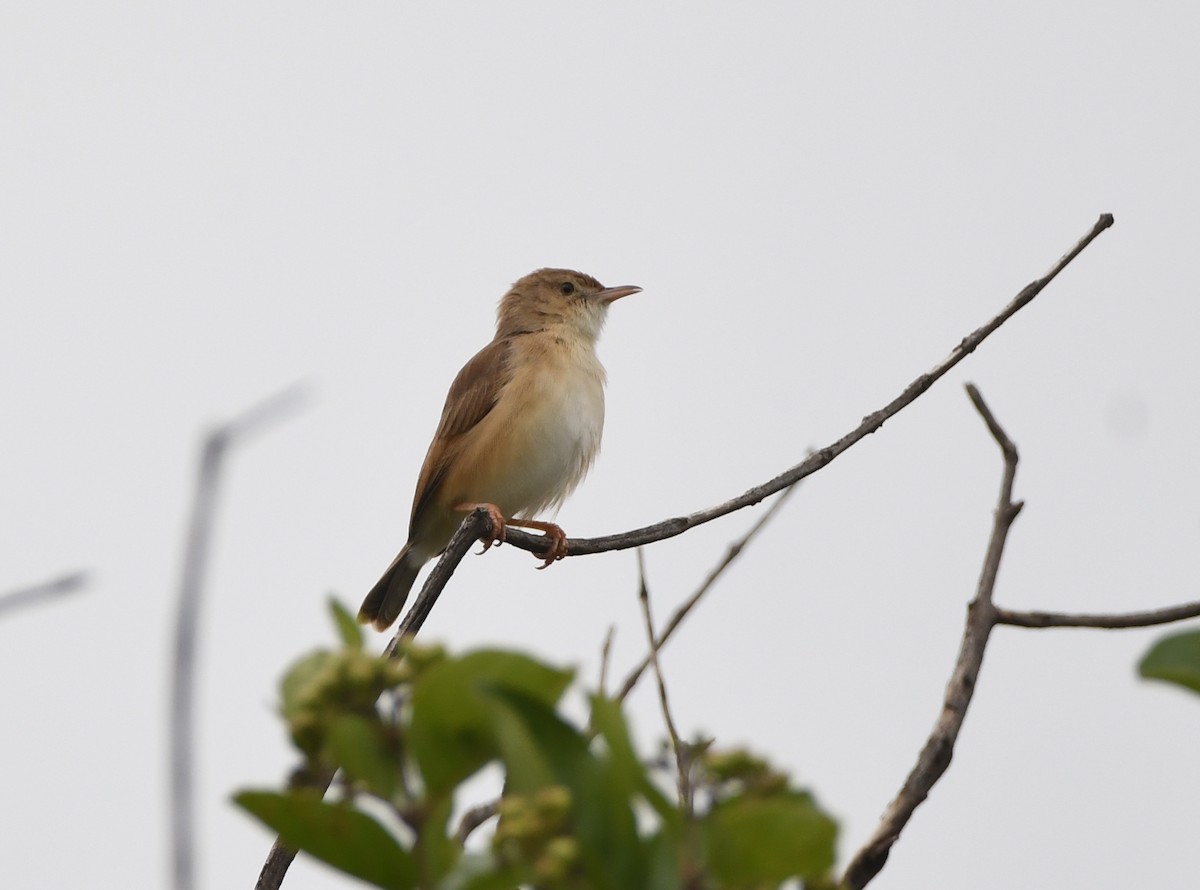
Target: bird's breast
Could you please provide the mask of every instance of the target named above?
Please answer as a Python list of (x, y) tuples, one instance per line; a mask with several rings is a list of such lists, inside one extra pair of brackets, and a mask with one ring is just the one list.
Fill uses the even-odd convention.
[(564, 351), (559, 361), (541, 362), (533, 374), (531, 390), (522, 407), (523, 418), (517, 419), (527, 433), (516, 474), (522, 481), (524, 504), (515, 508), (514, 513), (533, 513), (561, 503), (582, 480), (592, 465), (600, 447), (604, 421), (604, 370), (589, 346)]
[(507, 516), (526, 518), (561, 503), (583, 479), (599, 451), (604, 421), (604, 372), (590, 343), (575, 343), (559, 338), (543, 338), (543, 342), (533, 341), (521, 344), (523, 351), (514, 355), (513, 373), (493, 409), (480, 425), (489, 427), (477, 438), (481, 451), (466, 461), (481, 470), (459, 496), (465, 501), (495, 503)]

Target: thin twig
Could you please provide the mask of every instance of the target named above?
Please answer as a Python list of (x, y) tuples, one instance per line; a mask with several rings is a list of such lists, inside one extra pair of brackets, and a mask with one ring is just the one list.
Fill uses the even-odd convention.
[(77, 571), (36, 585), (19, 589), (0, 595), (0, 614), (42, 602), (46, 602), (80, 590), (88, 579), (87, 572)]
[(170, 709), (172, 865), (173, 885), (177, 890), (191, 890), (195, 885), (195, 845), (192, 738), (194, 734), (194, 697), (200, 614), (209, 549), (224, 458), (230, 445), (239, 445), (253, 433), (261, 431), (284, 414), (296, 409), (305, 393), (299, 385), (293, 385), (209, 433), (203, 444), (189, 526), (185, 542), (178, 601)]
[(942, 710), (914, 768), (896, 797), (888, 807), (876, 831), (850, 862), (843, 879), (843, 886), (856, 890), (866, 886), (883, 867), (891, 849), (914, 812), (949, 766), (954, 746), (972, 698), (988, 638), (994, 623), (993, 591), (1008, 532), (1022, 505), (1011, 498), (1018, 460), (1017, 448), (1001, 428), (973, 385), (967, 385), (968, 394), (1004, 454), (1004, 472), (991, 535), (975, 598), (968, 608), (968, 617), (959, 655), (946, 691)]
[[(761, 516), (741, 538), (730, 544), (723, 557), (713, 568), (703, 582), (684, 603), (679, 606), (667, 623), (658, 641), (660, 650), (691, 611), (714, 585), (716, 581), (737, 559), (747, 546), (774, 517), (798, 485), (793, 485), (783, 491)], [(651, 656), (647, 655), (626, 677), (616, 697), (617, 702), (624, 702), (651, 663)]]
[(610, 624), (602, 647), (600, 670), (598, 682), (598, 695), (602, 698), (607, 698), (607, 680), (610, 663), (611, 651), (616, 629), (616, 625)]
[(455, 837), (460, 845), (465, 845), (468, 838), (475, 830), (497, 814), (499, 810), (499, 799), (474, 807), (465, 812), (455, 833)]
[(996, 623), (1033, 629), (1072, 627), (1080, 628), (1125, 629), (1160, 625), (1191, 618), (1200, 617), (1200, 601), (1155, 610), (1115, 614), (1080, 614), (1011, 610), (998, 607), (994, 610)]
[(660, 704), (676, 760), (678, 789), (681, 807), (686, 817), (691, 815), (692, 801), (689, 777), (690, 767), (690, 757), (689, 752), (679, 735), (671, 713), (665, 681), (658, 655), (660, 644), (655, 632), (650, 603), (642, 548), (637, 549), (637, 560), (639, 579), (639, 598), (649, 645), (650, 658), (656, 681)]
[[(684, 516), (670, 519), (631, 531), (596, 538), (567, 540), (568, 556), (578, 556), (636, 547), (678, 535), (694, 527), (754, 504), (821, 469), (862, 439), (878, 430), (887, 421), (913, 402), (952, 368), (973, 351), (1006, 321), (1035, 298), (1055, 277), (1099, 235), (1115, 223), (1112, 214), (1102, 214), (1087, 234), (1042, 277), (1030, 283), (995, 317), (962, 339), (944, 360), (909, 384), (902, 393), (881, 409), (866, 416), (859, 426), (830, 445), (817, 451), (800, 463), (770, 480), (718, 505)], [(505, 541), (523, 550), (541, 554), (546, 548), (545, 537), (510, 529)]]

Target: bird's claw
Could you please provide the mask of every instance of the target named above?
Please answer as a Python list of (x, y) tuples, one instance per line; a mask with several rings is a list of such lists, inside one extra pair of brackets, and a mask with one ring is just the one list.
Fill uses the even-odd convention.
[(507, 523), (499, 508), (491, 504), (477, 504), (458, 505), (455, 509), (477, 509), (481, 508), (487, 511), (491, 524), (491, 533), (485, 538), (481, 538), (482, 548), (476, 555), (482, 555), (492, 547), (506, 542), (506, 533)]
[(548, 567), (556, 561), (564, 558), (568, 554), (567, 537), (564, 531), (557, 525), (548, 524), (543, 530), (549, 542), (548, 550), (543, 554), (534, 554), (535, 558), (544, 559), (543, 565), (536, 567), (540, 570)]

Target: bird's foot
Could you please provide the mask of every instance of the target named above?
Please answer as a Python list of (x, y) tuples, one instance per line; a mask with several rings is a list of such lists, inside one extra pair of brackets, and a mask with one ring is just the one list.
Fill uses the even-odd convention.
[(544, 554), (534, 554), (535, 558), (544, 559), (543, 565), (537, 568), (544, 569), (556, 561), (564, 558), (568, 554), (567, 536), (561, 527), (553, 523), (531, 520), (510, 520), (510, 524), (542, 531), (549, 541), (548, 548)]
[(568, 553), (567, 536), (561, 527), (553, 523), (523, 519), (506, 519), (496, 505), (488, 503), (465, 503), (455, 505), (454, 509), (466, 512), (481, 508), (487, 511), (492, 524), (491, 534), (483, 543), (480, 555), (492, 547), (506, 541), (506, 529), (508, 525), (541, 531), (549, 541), (545, 554), (533, 554), (536, 558), (544, 560), (543, 565), (537, 568), (543, 569), (564, 558)]
[(477, 555), (482, 555), (494, 545), (505, 543), (507, 522), (500, 510), (496, 505), (489, 503), (456, 504), (454, 509), (467, 512), (480, 508), (487, 510), (491, 523), (491, 531), (487, 539), (483, 541), (483, 546)]

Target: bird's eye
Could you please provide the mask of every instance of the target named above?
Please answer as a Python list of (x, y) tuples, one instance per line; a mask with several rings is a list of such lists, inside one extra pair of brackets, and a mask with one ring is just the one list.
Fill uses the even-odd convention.
[(565, 282), (560, 286), (560, 290), (562, 294), (568, 296), (575, 292), (575, 285), (570, 282)]

